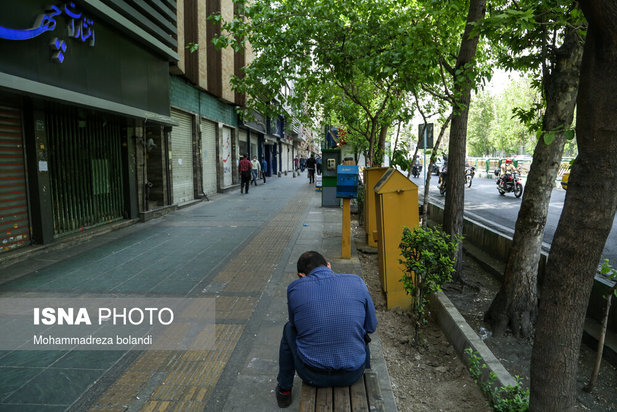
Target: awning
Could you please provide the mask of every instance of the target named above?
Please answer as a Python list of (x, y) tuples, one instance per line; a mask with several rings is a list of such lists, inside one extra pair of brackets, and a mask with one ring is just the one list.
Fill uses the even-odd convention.
[(265, 135), (264, 138), (264, 143), (268, 145), (273, 145), (278, 144), (279, 140), (272, 136)]
[(0, 73), (0, 86), (18, 92), (23, 92), (45, 98), (50, 98), (60, 100), (66, 103), (90, 107), (114, 113), (125, 116), (134, 117), (166, 125), (175, 126), (179, 124), (169, 116), (164, 115), (107, 100), (43, 83), (11, 75), (4, 73)]

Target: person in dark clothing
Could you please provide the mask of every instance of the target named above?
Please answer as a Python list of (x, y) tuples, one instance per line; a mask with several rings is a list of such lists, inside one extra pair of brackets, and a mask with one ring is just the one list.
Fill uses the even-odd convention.
[(251, 178), (251, 173), (252, 165), (250, 160), (248, 160), (248, 154), (244, 154), (243, 158), (239, 163), (238, 169), (241, 177), (241, 193), (245, 192), (247, 195), (249, 190), (249, 185)]
[(313, 153), (311, 156), (307, 161), (306, 164), (308, 172), (309, 182), (309, 184), (314, 183), (315, 177), (316, 160)]
[(261, 171), (264, 185), (266, 182), (266, 176), (268, 168), (268, 164), (266, 160), (262, 156), (261, 165)]
[(364, 370), (370, 368), (369, 334), (375, 332), (377, 325), (375, 308), (367, 287), (363, 280), (357, 275), (334, 273), (325, 258), (319, 252), (309, 251), (301, 255), (297, 263), (298, 278), (287, 287), (287, 301), (289, 320), (284, 327), (279, 353), (279, 372), (277, 377), (276, 398), (279, 407), (284, 408), (290, 406), (292, 399), (291, 392), (296, 372), (304, 382), (317, 387), (346, 386), (352, 385), (362, 377)]

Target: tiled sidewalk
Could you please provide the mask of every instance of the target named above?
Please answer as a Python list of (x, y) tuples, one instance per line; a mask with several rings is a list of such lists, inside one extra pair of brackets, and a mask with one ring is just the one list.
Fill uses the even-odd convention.
[[(0, 353), (0, 410), (213, 410), (235, 410), (268, 411), (277, 409), (273, 392), (277, 368), (278, 344), (287, 313), (285, 291), (288, 283), (295, 279), (295, 260), (304, 251), (312, 249), (323, 251), (337, 272), (359, 273), (360, 267), (355, 252), (350, 260), (340, 260), (341, 210), (321, 208), (320, 195), (302, 178), (288, 176), (272, 180), (242, 196), (238, 191), (218, 196), (212, 202), (202, 203), (153, 221), (107, 234), (79, 247), (82, 251), (47, 251), (27, 261), (11, 266), (5, 275), (25, 274), (0, 286), (0, 297), (26, 294), (64, 296), (105, 294), (188, 297), (206, 296), (216, 298), (216, 349), (208, 351), (130, 351), (20, 351)], [(374, 339), (373, 365), (381, 377), (388, 410), (396, 410), (378, 340)], [(296, 399), (291, 410), (298, 409)]]

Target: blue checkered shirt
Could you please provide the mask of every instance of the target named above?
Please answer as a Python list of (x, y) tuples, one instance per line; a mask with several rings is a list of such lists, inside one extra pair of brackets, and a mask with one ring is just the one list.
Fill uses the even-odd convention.
[(365, 364), (366, 356), (364, 335), (376, 331), (377, 321), (374, 305), (365, 283), (359, 276), (350, 274), (335, 274), (327, 267), (323, 266), (315, 269), (307, 276), (291, 282), (287, 290), (289, 319), (297, 331), (297, 348), (299, 357), (306, 364), (320, 369), (355, 370)]

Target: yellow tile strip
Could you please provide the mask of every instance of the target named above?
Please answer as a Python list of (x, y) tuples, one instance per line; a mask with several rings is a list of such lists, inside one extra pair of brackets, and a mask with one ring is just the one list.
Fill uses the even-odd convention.
[[(166, 374), (162, 382), (148, 396), (141, 410), (148, 411), (202, 411), (207, 404), (208, 398), (219, 378), (244, 330), (244, 324), (216, 324), (216, 346), (215, 350), (175, 351), (146, 351), (97, 399), (90, 411), (124, 411), (140, 396), (150, 381), (162, 373)], [(218, 273), (213, 282), (224, 284), (225, 296), (216, 296), (216, 321), (238, 321), (244, 323), (250, 319), (258, 302), (257, 297), (233, 296), (234, 293), (259, 295), (265, 287), (289, 242), (297, 224), (302, 216), (306, 207), (305, 194), (301, 193), (285, 206), (251, 241), (243, 250)], [(191, 311), (202, 312), (200, 308), (191, 308)], [(179, 329), (170, 333), (183, 333)]]

